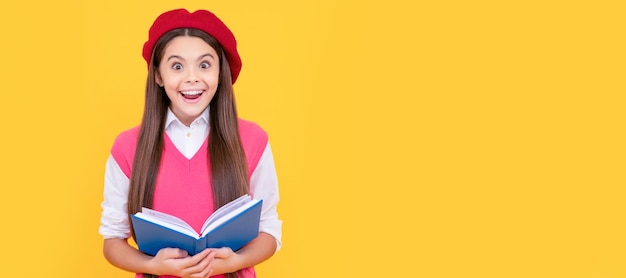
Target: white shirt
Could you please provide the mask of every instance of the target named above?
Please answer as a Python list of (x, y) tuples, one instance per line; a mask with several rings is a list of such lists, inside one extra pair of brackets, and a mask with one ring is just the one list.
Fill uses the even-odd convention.
[[(101, 222), (99, 232), (105, 239), (112, 238), (130, 238), (130, 226), (128, 220), (127, 203), (128, 199), (129, 179), (123, 172), (113, 157), (110, 155), (106, 164), (104, 186), (104, 199), (101, 205), (102, 209)], [(253, 198), (263, 200), (259, 231), (270, 234), (276, 239), (277, 247), (276, 252), (281, 248), (282, 226), (282, 221), (278, 219), (276, 207), (279, 200), (278, 185), (273, 156), (269, 141), (257, 166), (252, 173), (250, 181), (250, 193)], [(181, 123), (169, 108), (167, 114), (165, 131), (178, 150), (189, 159), (200, 149), (209, 132), (209, 113), (208, 108), (188, 127)]]

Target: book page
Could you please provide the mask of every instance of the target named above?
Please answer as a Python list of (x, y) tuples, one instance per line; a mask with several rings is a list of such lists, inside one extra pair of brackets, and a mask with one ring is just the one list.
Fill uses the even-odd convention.
[(237, 202), (236, 205), (230, 206), (228, 210), (225, 210), (220, 213), (219, 217), (210, 217), (212, 218), (204, 228), (202, 231), (202, 237), (206, 235), (209, 232), (218, 227), (223, 223), (240, 214), (244, 211), (253, 206), (262, 200), (247, 199), (246, 202)]
[(142, 211), (135, 214), (137, 217), (160, 225), (196, 238), (199, 238), (198, 234), (195, 231), (189, 224), (185, 222), (181, 219), (175, 216), (154, 210), (148, 208), (142, 207)]
[(203, 231), (203, 234), (209, 224), (219, 218), (231, 211), (251, 200), (251, 199), (250, 195), (246, 194), (226, 204), (215, 211), (209, 217), (205, 222), (202, 227), (201, 231)]

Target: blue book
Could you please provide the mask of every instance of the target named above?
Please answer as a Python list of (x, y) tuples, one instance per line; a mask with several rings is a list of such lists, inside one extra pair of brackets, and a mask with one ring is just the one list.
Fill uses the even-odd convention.
[(190, 225), (179, 218), (168, 214), (145, 208), (131, 216), (132, 223), (134, 228), (136, 242), (140, 251), (153, 256), (161, 249), (168, 247), (184, 249), (192, 256), (207, 248), (215, 248), (228, 247), (236, 251), (258, 236), (262, 201), (253, 199), (248, 195), (243, 195), (218, 209), (207, 219), (202, 228), (202, 233), (198, 234)]

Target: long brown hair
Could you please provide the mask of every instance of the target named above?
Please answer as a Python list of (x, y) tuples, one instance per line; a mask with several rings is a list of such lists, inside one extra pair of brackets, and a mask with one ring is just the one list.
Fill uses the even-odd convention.
[[(249, 193), (249, 183), (245, 156), (239, 135), (238, 120), (229, 65), (221, 46), (214, 38), (201, 30), (184, 28), (170, 31), (163, 35), (155, 45), (147, 79), (144, 110), (130, 180), (128, 203), (128, 210), (129, 216), (139, 211), (144, 207), (152, 208), (155, 183), (159, 168), (163, 147), (166, 114), (170, 101), (163, 88), (156, 83), (156, 74), (167, 44), (174, 38), (180, 36), (191, 36), (201, 38), (218, 53), (220, 63), (219, 84), (216, 92), (209, 104), (210, 122), (208, 149), (208, 161), (210, 161), (212, 177), (209, 177), (212, 183), (213, 207), (216, 209), (244, 194)], [(227, 277), (237, 277), (237, 273), (227, 274)], [(131, 225), (132, 237), (136, 237)], [(144, 275), (144, 277), (157, 277), (150, 275)]]

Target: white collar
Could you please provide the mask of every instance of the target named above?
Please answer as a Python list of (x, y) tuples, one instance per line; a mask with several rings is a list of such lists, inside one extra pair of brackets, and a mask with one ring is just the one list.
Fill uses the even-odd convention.
[[(181, 126), (185, 126), (176, 116), (172, 111), (171, 108), (168, 107), (166, 118), (165, 128), (167, 129), (171, 123), (172, 124), (174, 122), (178, 122)], [(209, 124), (209, 107), (207, 107), (200, 115), (200, 116), (195, 119), (192, 123), (203, 123), (207, 125)]]

